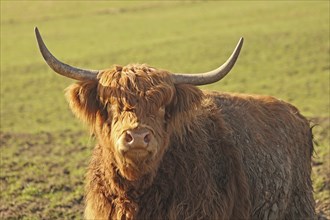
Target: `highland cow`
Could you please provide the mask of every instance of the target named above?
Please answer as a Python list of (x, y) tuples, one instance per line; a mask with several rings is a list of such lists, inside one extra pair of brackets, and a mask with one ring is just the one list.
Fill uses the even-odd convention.
[(314, 219), (315, 215), (311, 178), (311, 158), (313, 151), (312, 136), (309, 123), (294, 106), (269, 96), (245, 95), (202, 91), (196, 86), (216, 82), (225, 76), (234, 65), (243, 43), (242, 38), (227, 62), (217, 69), (206, 73), (194, 74), (172, 73), (145, 65), (114, 66), (106, 70), (86, 70), (70, 66), (59, 61), (49, 52), (36, 28), (36, 34), (40, 50), (46, 61), (53, 70), (62, 75), (78, 81), (68, 88), (66, 95), (73, 113), (89, 125), (98, 142), (94, 150), (87, 174), (85, 219), (246, 219)]

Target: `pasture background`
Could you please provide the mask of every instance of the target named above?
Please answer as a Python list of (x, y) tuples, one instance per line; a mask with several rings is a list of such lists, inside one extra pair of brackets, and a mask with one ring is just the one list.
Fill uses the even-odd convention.
[(245, 39), (243, 49), (236, 65), (231, 73), (220, 82), (207, 86), (203, 86), (203, 89), (271, 95), (292, 103), (317, 125), (314, 129), (315, 139), (318, 144), (313, 161), (313, 179), (317, 209), (330, 218), (329, 117), (329, 1), (269, 1), (205, 2), (201, 1), (185, 2), (132, 1), (128, 2), (79, 1), (1, 1), (1, 126), (0, 219), (29, 219), (82, 218), (83, 206), (83, 189), (84, 175), (94, 143), (93, 139), (89, 137), (87, 129), (72, 115), (64, 98), (63, 90), (74, 81), (53, 73), (43, 60), (37, 48), (33, 27), (38, 27), (49, 49), (61, 60), (76, 66), (94, 69), (109, 68), (112, 64), (145, 63), (174, 72), (198, 72), (213, 69), (225, 61), (242, 35)]

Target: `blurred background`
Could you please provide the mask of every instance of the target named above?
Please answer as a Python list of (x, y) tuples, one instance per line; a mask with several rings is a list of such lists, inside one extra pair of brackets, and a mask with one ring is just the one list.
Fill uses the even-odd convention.
[(34, 34), (34, 27), (38, 27), (48, 47), (60, 60), (75, 66), (92, 69), (106, 69), (114, 64), (125, 65), (131, 63), (146, 63), (157, 68), (164, 69), (174, 72), (197, 72), (208, 71), (221, 65), (229, 56), (241, 36), (245, 38), (243, 49), (236, 65), (229, 75), (221, 81), (201, 88), (228, 92), (271, 95), (294, 104), (316, 125), (313, 130), (315, 135), (316, 151), (313, 161), (313, 182), (318, 211), (330, 219), (329, 85), (330, 55), (329, 36), (329, 1), (224, 1), (218, 2), (194, 1), (1, 1), (1, 113), (0, 148), (1, 152), (0, 189), (0, 219), (82, 218), (84, 175), (94, 143), (93, 139), (89, 137), (88, 129), (72, 116), (64, 97), (64, 89), (74, 81), (56, 74), (45, 64), (38, 50)]

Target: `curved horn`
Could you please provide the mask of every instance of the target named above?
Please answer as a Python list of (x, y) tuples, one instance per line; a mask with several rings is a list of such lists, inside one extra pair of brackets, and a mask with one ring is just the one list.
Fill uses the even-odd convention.
[(97, 75), (99, 72), (99, 70), (87, 70), (74, 67), (61, 62), (53, 56), (47, 48), (43, 41), (41, 36), (37, 27), (35, 27), (35, 32), (39, 48), (41, 53), (43, 57), (47, 63), (53, 70), (61, 75), (74, 79), (83, 81), (84, 80), (97, 80)]
[(225, 63), (218, 68), (209, 72), (193, 74), (175, 73), (171, 75), (173, 75), (173, 79), (175, 84), (184, 84), (203, 85), (210, 84), (218, 81), (228, 74), (234, 65), (238, 57), (243, 44), (243, 38), (240, 38), (240, 39), (235, 49), (231, 55)]

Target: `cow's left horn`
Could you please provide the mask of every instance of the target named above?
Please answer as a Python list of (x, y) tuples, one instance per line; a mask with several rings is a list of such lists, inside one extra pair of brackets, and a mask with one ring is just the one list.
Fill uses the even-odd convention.
[(200, 85), (204, 85), (216, 82), (223, 78), (223, 77), (227, 75), (230, 71), (234, 65), (239, 55), (241, 48), (243, 44), (243, 38), (240, 38), (240, 39), (235, 49), (232, 54), (225, 63), (218, 68), (209, 72), (203, 73), (191, 74), (177, 73), (171, 74), (173, 75), (173, 79), (175, 84), (187, 84)]
[(99, 70), (87, 70), (74, 67), (61, 62), (53, 56), (47, 48), (43, 41), (41, 36), (37, 27), (35, 27), (35, 32), (40, 51), (42, 55), (47, 63), (53, 70), (61, 75), (74, 79), (83, 81), (84, 80), (95, 80), (97, 79), (97, 75), (99, 72)]

